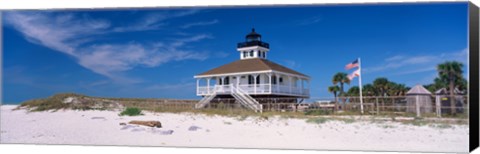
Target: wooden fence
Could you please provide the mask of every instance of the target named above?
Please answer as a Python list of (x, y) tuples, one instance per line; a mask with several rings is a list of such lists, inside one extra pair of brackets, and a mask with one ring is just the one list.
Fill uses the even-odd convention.
[[(435, 96), (429, 95), (418, 95), (412, 96), (363, 97), (363, 102), (364, 114), (373, 115), (407, 115), (420, 117), (427, 116), (434, 116), (439, 117), (452, 115), (452, 108), (450, 105), (450, 96), (440, 95)], [(299, 103), (299, 101), (294, 101), (290, 98), (254, 98), (261, 103), (264, 112), (320, 112), (323, 114), (360, 114), (360, 97), (338, 97), (336, 102), (334, 98), (318, 99), (312, 99)], [(133, 106), (145, 109), (157, 111), (185, 111), (195, 109), (195, 104), (200, 100), (175, 100), (156, 100), (144, 102), (140, 101), (122, 101), (123, 106)], [(232, 98), (216, 98), (202, 109), (240, 110), (249, 110)], [(464, 96), (454, 96), (455, 107), (453, 108), (456, 116), (464, 116), (468, 117), (469, 108), (468, 107), (468, 97)]]

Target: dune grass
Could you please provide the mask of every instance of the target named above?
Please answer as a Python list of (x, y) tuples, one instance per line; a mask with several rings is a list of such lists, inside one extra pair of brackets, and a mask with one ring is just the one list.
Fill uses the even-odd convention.
[(41, 111), (54, 110), (54, 111), (62, 109), (66, 109), (70, 107), (70, 104), (63, 103), (64, 99), (70, 97), (85, 97), (87, 96), (71, 93), (66, 93), (62, 94), (58, 94), (47, 98), (41, 99), (37, 99), (31, 100), (21, 103), (17, 109), (22, 108), (29, 108), (30, 111)]

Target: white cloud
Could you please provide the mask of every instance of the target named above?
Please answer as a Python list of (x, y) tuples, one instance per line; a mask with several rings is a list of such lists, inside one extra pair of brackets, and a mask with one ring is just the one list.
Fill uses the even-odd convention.
[(398, 55), (396, 56), (390, 57), (384, 60), (388, 62), (393, 61), (400, 60), (406, 58), (403, 56)]
[(292, 69), (300, 67), (300, 64), (299, 64), (292, 60), (284, 60), (285, 65)]
[[(121, 82), (138, 82), (121, 74), (122, 72), (133, 69), (138, 66), (150, 67), (154, 67), (168, 62), (192, 59), (197, 60), (203, 60), (209, 57), (206, 53), (193, 52), (181, 49), (188, 43), (210, 38), (211, 36), (204, 34), (196, 35), (189, 37), (174, 40), (173, 42), (159, 42), (150, 44), (133, 42), (122, 44), (104, 44), (84, 45), (85, 43), (95, 41), (96, 36), (112, 29), (109, 21), (89, 18), (88, 17), (78, 18), (72, 14), (34, 13), (29, 13), (9, 12), (5, 14), (7, 23), (23, 34), (30, 42), (41, 45), (66, 54), (75, 58), (78, 64), (94, 72), (108, 77)], [(195, 13), (197, 11), (186, 11), (174, 14), (167, 17), (163, 16), (148, 16), (144, 25), (133, 25), (138, 27), (136, 30), (146, 29), (155, 27), (157, 22), (166, 18), (179, 17)]]
[(4, 14), (7, 24), (11, 24), (16, 29), (22, 33), (30, 42), (43, 45), (58, 51), (60, 51), (70, 55), (74, 55), (74, 48), (71, 46), (76, 44), (75, 43), (69, 44), (66, 42), (83, 38), (86, 36), (93, 35), (109, 27), (110, 24), (107, 21), (90, 19), (78, 20), (72, 20), (72, 14), (62, 15), (57, 15), (53, 17), (50, 17), (43, 13), (29, 13), (31, 12), (21, 13), (9, 12)]
[(431, 66), (431, 67), (420, 68), (418, 69), (403, 71), (393, 74), (396, 75), (402, 75), (411, 74), (424, 72), (437, 70), (436, 69), (436, 67), (435, 66)]
[(169, 48), (175, 48), (180, 47), (186, 44), (186, 43), (199, 41), (200, 40), (213, 38), (212, 36), (205, 34), (199, 34), (201, 35), (196, 35), (191, 37), (179, 39), (177, 39), (170, 45), (173, 45)]
[(118, 32), (124, 32), (141, 31), (154, 30), (159, 29), (163, 26), (167, 24), (163, 23), (158, 23), (160, 22), (168, 18), (167, 17), (167, 16), (163, 14), (151, 14), (144, 17), (135, 23), (127, 26), (117, 27), (113, 28), (113, 30), (111, 31)]
[(466, 48), (462, 50), (453, 52), (447, 52), (434, 55), (409, 56), (405, 55), (398, 55), (386, 58), (384, 62), (379, 64), (378, 66), (372, 67), (363, 68), (363, 71), (367, 73), (387, 71), (390, 72), (394, 72), (393, 75), (404, 75), (432, 71), (436, 70), (436, 66), (440, 63), (446, 61), (453, 60), (461, 62), (467, 65), (467, 54), (468, 52)]
[(172, 84), (159, 84), (150, 86), (145, 89), (150, 90), (166, 90), (173, 91), (182, 90), (184, 91), (186, 89), (194, 89), (194, 88), (196, 85), (196, 83), (190, 82), (186, 83)]
[(215, 24), (219, 22), (217, 19), (213, 19), (215, 20), (202, 22), (190, 23), (186, 24), (182, 26), (180, 27), (184, 29), (185, 29), (196, 26), (204, 26), (211, 25)]
[(375, 72), (379, 71), (388, 70), (394, 69), (406, 66), (414, 65), (418, 64), (427, 63), (433, 61), (437, 61), (438, 59), (438, 57), (432, 56), (414, 56), (410, 57), (400, 56), (395, 56), (393, 57), (387, 58), (385, 61), (385, 63), (381, 64), (381, 66), (365, 68), (363, 70), (366, 72)]
[(317, 23), (323, 20), (324, 19), (320, 16), (314, 16), (312, 17), (298, 21), (297, 20), (298, 25), (309, 25)]
[(141, 18), (136, 23), (125, 26), (113, 28), (112, 32), (125, 32), (140, 31), (157, 30), (163, 28), (161, 27), (166, 25), (168, 24), (163, 22), (168, 19), (181, 17), (195, 14), (199, 12), (199, 10), (197, 9), (192, 9), (194, 10), (190, 10), (172, 13), (155, 13), (149, 14)]

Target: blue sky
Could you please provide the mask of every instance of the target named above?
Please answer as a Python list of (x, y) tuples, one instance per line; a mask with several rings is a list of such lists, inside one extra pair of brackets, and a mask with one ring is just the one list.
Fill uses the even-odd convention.
[[(369, 83), (378, 77), (386, 77), (393, 81), (411, 86), (431, 83), (436, 74), (436, 64), (449, 60), (457, 60), (467, 65), (468, 50), (467, 45), (467, 2), (454, 3), (397, 4), (393, 5), (339, 5), (278, 7), (182, 8), (90, 10), (6, 11), (2, 11), (3, 51), (3, 103), (15, 103), (36, 98), (45, 97), (62, 92), (72, 92), (95, 96), (116, 97), (161, 98), (179, 98), (196, 99), (194, 75), (239, 59), (239, 54), (236, 50), (236, 43), (244, 41), (244, 37), (253, 26), (271, 46), (268, 59), (311, 76), (311, 98), (333, 97), (326, 89), (332, 85), (331, 78), (337, 72), (352, 72), (344, 70), (344, 66), (358, 57), (362, 58), (363, 83)], [(351, 85), (358, 85), (356, 79)], [(464, 66), (466, 76), (468, 67)]]

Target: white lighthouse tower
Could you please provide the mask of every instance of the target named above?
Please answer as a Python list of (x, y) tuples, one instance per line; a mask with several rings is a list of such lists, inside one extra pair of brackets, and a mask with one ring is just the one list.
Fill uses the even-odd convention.
[(260, 58), (266, 59), (267, 53), (269, 50), (269, 44), (261, 41), (261, 35), (255, 32), (255, 29), (251, 29), (253, 30), (247, 35), (246, 36), (245, 42), (239, 43), (238, 43), (237, 47), (237, 51), (241, 52), (240, 53), (240, 59)]

